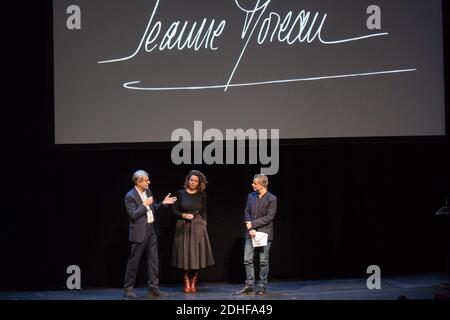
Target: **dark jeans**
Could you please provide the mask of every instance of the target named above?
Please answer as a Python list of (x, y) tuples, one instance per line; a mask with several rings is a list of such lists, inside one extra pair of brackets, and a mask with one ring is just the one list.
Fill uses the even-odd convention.
[(264, 286), (267, 284), (267, 280), (269, 271), (269, 253), (272, 241), (268, 241), (267, 246), (254, 248), (252, 244), (252, 239), (248, 238), (245, 243), (244, 256), (244, 262), (246, 274), (246, 279), (245, 283), (249, 286), (254, 287), (255, 282), (254, 259), (254, 255), (255, 251), (259, 252), (260, 267), (259, 278), (259, 286)]
[(158, 259), (157, 236), (153, 222), (152, 224), (147, 224), (147, 230), (145, 238), (142, 243), (131, 242), (131, 251), (128, 259), (125, 277), (124, 288), (129, 290), (134, 288), (138, 269), (142, 254), (145, 252), (147, 264), (148, 284), (149, 288), (158, 288)]

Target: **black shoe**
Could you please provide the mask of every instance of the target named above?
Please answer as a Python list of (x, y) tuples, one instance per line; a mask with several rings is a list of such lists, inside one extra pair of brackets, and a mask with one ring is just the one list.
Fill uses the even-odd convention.
[(134, 291), (132, 290), (134, 289), (125, 289), (124, 292), (123, 296), (127, 298), (136, 298), (138, 297)]
[(237, 295), (243, 295), (254, 294), (255, 292), (253, 288), (254, 287), (246, 286), (242, 289), (243, 290), (237, 291), (234, 293)]
[(157, 288), (152, 288), (148, 290), (148, 296), (149, 298), (162, 297), (166, 297), (169, 295), (166, 293), (161, 291)]
[(261, 295), (262, 295), (266, 294), (266, 290), (265, 286), (259, 286), (258, 294)]

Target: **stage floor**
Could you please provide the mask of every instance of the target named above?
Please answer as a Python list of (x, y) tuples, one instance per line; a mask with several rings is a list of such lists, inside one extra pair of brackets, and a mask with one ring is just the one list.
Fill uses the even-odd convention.
[[(438, 274), (428, 274), (424, 275), (388, 276), (382, 278), (381, 289), (377, 290), (369, 290), (366, 285), (366, 278), (362, 278), (298, 281), (270, 281), (267, 294), (261, 296), (257, 295), (234, 295), (233, 293), (242, 288), (243, 284), (217, 283), (199, 282), (199, 292), (195, 294), (186, 294), (182, 292), (182, 285), (161, 286), (161, 290), (169, 294), (168, 298), (157, 298), (161, 300), (239, 300), (365, 300), (396, 300), (401, 297), (413, 300), (449, 299), (450, 295), (450, 287), (444, 286), (440, 283), (447, 281), (446, 275)], [(95, 288), (79, 290), (10, 292), (0, 292), (0, 300), (124, 300), (121, 288)], [(147, 288), (136, 288), (136, 294), (141, 297), (136, 300), (149, 300), (146, 296)]]

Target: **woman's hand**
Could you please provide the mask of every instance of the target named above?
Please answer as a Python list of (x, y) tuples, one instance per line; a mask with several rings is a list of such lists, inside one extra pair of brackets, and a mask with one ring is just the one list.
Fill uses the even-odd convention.
[(187, 220), (192, 220), (194, 217), (194, 215), (189, 213), (182, 213), (182, 218), (186, 219)]

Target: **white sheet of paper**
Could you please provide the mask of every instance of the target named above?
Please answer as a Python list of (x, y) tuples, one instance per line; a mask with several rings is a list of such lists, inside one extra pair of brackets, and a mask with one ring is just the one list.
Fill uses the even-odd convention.
[(268, 238), (268, 234), (263, 232), (256, 232), (256, 233), (255, 237), (252, 237), (252, 241), (253, 247), (257, 247), (266, 246), (267, 244)]

